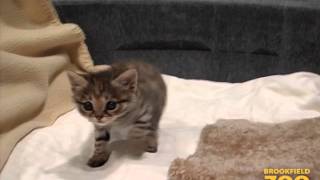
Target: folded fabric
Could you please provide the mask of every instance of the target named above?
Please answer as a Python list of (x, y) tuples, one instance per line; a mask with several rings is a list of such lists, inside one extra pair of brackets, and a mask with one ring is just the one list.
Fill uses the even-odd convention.
[(311, 179), (315, 179), (320, 176), (320, 118), (292, 121), (276, 124), (256, 123), (245, 120), (221, 120), (212, 125), (208, 125), (203, 129), (196, 152), (192, 155), (185, 159), (178, 158), (173, 161), (169, 170), (169, 180), (197, 180), (201, 179), (206, 180), (227, 180), (231, 179), (236, 180), (241, 180), (245, 179), (249, 180), (264, 179), (264, 168), (291, 169), (295, 168), (300, 169), (310, 169), (310, 174), (306, 175)]
[(90, 70), (93, 66), (90, 56), (84, 43), (84, 34), (78, 26), (73, 24), (61, 24), (51, 3), (46, 0), (1, 0), (0, 3), (0, 101), (0, 170), (3, 167), (10, 153), (18, 141), (20, 140), (33, 129), (46, 126), (52, 124), (57, 117), (73, 108), (67, 77), (64, 70), (71, 69)]

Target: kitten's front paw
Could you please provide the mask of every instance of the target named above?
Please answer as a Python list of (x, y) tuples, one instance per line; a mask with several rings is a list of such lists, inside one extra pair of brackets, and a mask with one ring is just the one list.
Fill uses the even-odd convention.
[(93, 168), (102, 166), (108, 161), (109, 157), (109, 155), (93, 155), (95, 156), (91, 157), (87, 163), (87, 165)]

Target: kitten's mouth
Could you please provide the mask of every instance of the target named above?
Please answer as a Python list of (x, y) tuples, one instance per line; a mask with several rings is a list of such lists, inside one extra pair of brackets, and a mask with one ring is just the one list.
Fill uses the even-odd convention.
[(106, 126), (112, 123), (114, 121), (110, 120), (108, 121), (93, 121), (93, 123), (99, 126)]
[(100, 126), (106, 126), (110, 124), (109, 122), (94, 122), (95, 125)]

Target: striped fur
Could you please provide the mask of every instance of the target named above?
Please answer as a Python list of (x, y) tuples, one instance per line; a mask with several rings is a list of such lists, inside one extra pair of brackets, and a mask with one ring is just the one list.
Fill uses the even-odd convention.
[[(97, 167), (103, 165), (108, 159), (110, 152), (108, 148), (110, 137), (111, 132), (115, 132), (119, 135), (121, 139), (132, 139), (143, 140), (147, 143), (146, 148), (147, 152), (157, 152), (157, 132), (159, 123), (166, 99), (166, 86), (159, 72), (152, 66), (148, 64), (133, 62), (113, 64), (110, 69), (89, 74), (77, 74), (70, 71), (69, 77), (72, 87), (74, 101), (76, 102), (79, 112), (90, 120), (95, 126), (96, 137), (95, 150), (94, 154), (87, 164), (92, 167)], [(116, 108), (109, 110), (114, 107), (112, 106), (116, 101)]]

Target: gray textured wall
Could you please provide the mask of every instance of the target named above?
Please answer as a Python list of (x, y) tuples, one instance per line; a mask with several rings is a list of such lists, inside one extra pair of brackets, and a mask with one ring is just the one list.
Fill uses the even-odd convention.
[(232, 4), (232, 0), (190, 1), (183, 0), (171, 1), (166, 0), (156, 1), (112, 1), (108, 0), (94, 1), (64, 1), (60, 0), (55, 2), (59, 15), (64, 22), (73, 22), (79, 24), (87, 35), (87, 44), (96, 64), (111, 63), (120, 59), (135, 58), (142, 59), (156, 65), (165, 73), (187, 78), (206, 79), (220, 81), (239, 82), (267, 75), (289, 73), (299, 71), (308, 71), (320, 73), (320, 1), (309, 0), (303, 1), (292, 0), (278, 1), (270, 0), (256, 1), (252, 0), (246, 1), (242, 0)]

